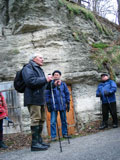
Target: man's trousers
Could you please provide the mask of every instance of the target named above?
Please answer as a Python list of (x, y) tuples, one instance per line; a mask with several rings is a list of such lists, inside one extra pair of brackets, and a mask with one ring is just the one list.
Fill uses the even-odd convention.
[(36, 126), (43, 125), (43, 124), (45, 120), (45, 107), (44, 106), (30, 105), (29, 104), (28, 109), (30, 114), (31, 122), (31, 126)]
[(117, 124), (116, 125), (118, 124), (117, 111), (116, 106), (116, 102), (110, 102), (112, 103), (108, 103), (102, 104), (102, 112), (103, 118), (103, 122), (107, 123), (108, 121), (109, 115), (109, 111), (111, 115), (113, 120), (113, 124)]
[[(51, 114), (51, 138), (55, 138), (56, 136), (56, 130), (57, 116), (58, 112), (57, 114), (58, 111), (52, 111)], [(66, 115), (66, 111), (59, 111), (60, 113), (61, 122), (62, 126), (62, 133), (63, 137), (65, 135), (67, 135), (67, 128)]]

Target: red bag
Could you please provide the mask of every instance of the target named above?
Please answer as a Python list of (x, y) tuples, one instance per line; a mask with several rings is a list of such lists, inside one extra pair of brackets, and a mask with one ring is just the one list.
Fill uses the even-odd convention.
[(4, 98), (4, 97), (0, 91), (0, 120), (3, 119), (8, 116), (8, 111), (6, 102)]

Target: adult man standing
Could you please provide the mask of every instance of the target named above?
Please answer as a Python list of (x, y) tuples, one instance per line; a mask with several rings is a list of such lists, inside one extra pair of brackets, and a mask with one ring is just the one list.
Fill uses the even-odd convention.
[(100, 125), (99, 129), (104, 129), (108, 127), (108, 119), (109, 117), (108, 118), (109, 111), (111, 113), (113, 121), (113, 128), (117, 128), (118, 126), (117, 112), (116, 109), (116, 100), (115, 93), (117, 89), (117, 87), (116, 83), (112, 80), (109, 79), (109, 75), (107, 73), (103, 73), (102, 75), (101, 73), (101, 78), (102, 82), (99, 84), (96, 92), (96, 96), (101, 98), (102, 104), (102, 112), (103, 120), (101, 126)]
[(48, 148), (50, 145), (43, 142), (42, 139), (41, 135), (43, 127), (43, 124), (45, 120), (45, 110), (44, 106), (45, 102), (45, 88), (46, 84), (52, 80), (52, 76), (45, 77), (43, 70), (41, 67), (43, 64), (43, 58), (41, 55), (37, 54), (35, 55), (34, 55), (30, 61), (23, 69), (22, 73), (24, 81), (26, 85), (26, 87), (24, 93), (24, 106), (28, 106), (29, 114), (30, 112), (31, 123), (32, 141), (31, 147), (31, 151), (39, 151), (48, 149)]
[(67, 130), (66, 113), (66, 109), (69, 113), (70, 107), (70, 98), (69, 91), (65, 82), (63, 82), (60, 80), (61, 76), (61, 72), (59, 70), (55, 70), (52, 75), (53, 75), (53, 79), (54, 79), (50, 84), (52, 85), (48, 87), (50, 88), (47, 88), (46, 93), (46, 101), (49, 113), (50, 111), (51, 113), (51, 139), (52, 141), (56, 140), (56, 130), (57, 116), (59, 110), (60, 114), (60, 115), (62, 127), (62, 134), (64, 138), (69, 138), (68, 135)]

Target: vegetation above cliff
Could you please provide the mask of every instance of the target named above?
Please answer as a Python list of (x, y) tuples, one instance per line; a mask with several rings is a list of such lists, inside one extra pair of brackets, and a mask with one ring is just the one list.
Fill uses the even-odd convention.
[(112, 44), (110, 45), (102, 43), (95, 43), (97, 44), (93, 44), (92, 47), (93, 47), (92, 49), (92, 53), (91, 57), (97, 65), (99, 70), (101, 70), (105, 68), (106, 69), (107, 69), (111, 77), (111, 79), (116, 80), (116, 78), (115, 73), (113, 68), (116, 66), (119, 66), (120, 64), (120, 45), (118, 44)]
[(96, 18), (95, 16), (91, 11), (84, 8), (76, 4), (69, 2), (65, 0), (59, 0), (59, 3), (62, 5), (67, 7), (67, 8), (70, 12), (70, 14), (82, 14), (80, 13), (84, 14), (86, 20), (91, 20), (96, 26), (100, 33), (105, 33), (107, 35), (111, 35), (112, 33), (112, 31), (105, 26), (105, 25), (100, 23)]
[[(115, 81), (115, 73), (113, 68), (116, 66), (118, 66), (120, 63), (120, 48), (119, 44), (107, 44), (99, 41), (99, 44), (96, 40), (96, 43), (93, 43), (92, 46), (92, 53), (91, 57), (94, 61), (98, 67), (98, 68), (100, 71), (105, 70), (107, 70), (111, 77), (111, 79), (114, 79)], [(59, 0), (59, 2), (61, 6), (65, 6), (69, 11), (70, 15), (84, 15), (84, 17), (88, 22), (88, 20), (92, 21), (95, 25), (97, 29), (101, 34), (109, 36), (113, 35), (112, 29), (108, 29), (107, 25), (106, 25), (100, 21), (98, 16), (97, 19), (93, 12), (82, 7), (74, 3), (72, 3), (66, 0)], [(85, 43), (90, 44), (88, 41), (87, 33), (82, 33), (82, 31), (77, 30), (73, 30), (73, 35), (76, 41), (80, 41), (81, 36), (82, 38), (82, 42), (85, 41)]]

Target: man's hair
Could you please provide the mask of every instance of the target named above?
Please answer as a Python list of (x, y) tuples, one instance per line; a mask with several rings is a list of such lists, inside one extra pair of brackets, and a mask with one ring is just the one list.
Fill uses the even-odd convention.
[(36, 52), (37, 53), (32, 53), (29, 60), (33, 60), (34, 58), (38, 56), (39, 57), (43, 57), (41, 54)]

